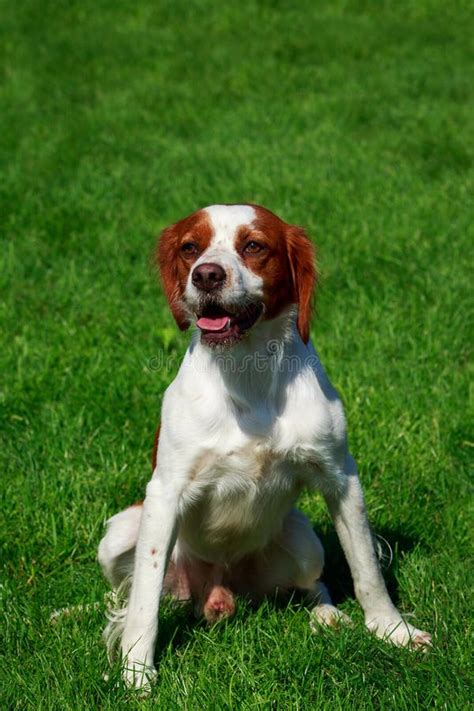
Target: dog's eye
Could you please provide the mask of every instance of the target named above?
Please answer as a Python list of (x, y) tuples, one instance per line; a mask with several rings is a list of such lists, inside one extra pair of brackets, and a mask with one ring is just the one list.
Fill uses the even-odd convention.
[(193, 255), (197, 254), (199, 251), (198, 245), (196, 243), (192, 242), (186, 242), (181, 245), (180, 250), (185, 256)]
[(260, 252), (264, 249), (263, 245), (253, 240), (247, 243), (244, 248), (243, 252), (246, 254), (256, 254)]

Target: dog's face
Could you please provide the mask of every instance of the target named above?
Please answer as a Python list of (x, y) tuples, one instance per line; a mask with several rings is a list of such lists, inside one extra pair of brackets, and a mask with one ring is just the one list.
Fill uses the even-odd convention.
[(180, 328), (185, 330), (194, 320), (201, 332), (201, 342), (206, 345), (230, 347), (238, 342), (262, 320), (271, 320), (292, 304), (298, 304), (298, 329), (304, 342), (308, 341), (311, 310), (311, 297), (315, 283), (314, 248), (302, 229), (285, 223), (267, 209), (252, 205), (215, 205), (196, 212), (163, 231), (158, 246), (158, 260), (164, 289), (174, 316)]

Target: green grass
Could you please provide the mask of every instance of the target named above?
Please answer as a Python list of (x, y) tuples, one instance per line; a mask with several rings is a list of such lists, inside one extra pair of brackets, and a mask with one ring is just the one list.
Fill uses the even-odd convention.
[[(200, 0), (149, 2), (1, 0), (2, 87), (0, 91), (1, 311), (1, 462), (2, 557), (0, 677), (1, 709), (370, 709), (467, 708), (473, 699), (470, 638), (472, 529), (467, 470), (472, 446), (468, 399), (470, 272), (473, 256), (472, 14), (465, 2), (278, 1), (211, 3)], [(373, 527), (392, 543), (396, 558), (386, 577), (401, 609), (434, 634), (435, 648), (425, 656), (386, 646), (365, 633), (329, 518), (317, 495), (306, 494), (301, 501), (328, 548), (327, 578), (336, 597), (356, 623), (354, 629), (310, 635), (306, 612), (296, 603), (280, 609), (270, 602), (255, 612), (242, 605), (235, 621), (208, 630), (168, 602), (162, 611), (158, 683), (149, 701), (140, 702), (119, 684), (116, 667), (105, 682), (108, 666), (101, 640), (105, 586), (94, 558), (105, 518), (142, 496), (150, 470), (150, 453), (162, 395), (186, 346), (187, 336), (177, 332), (149, 264), (155, 234), (164, 226), (206, 203), (260, 202), (290, 221), (305, 225), (317, 243), (322, 277), (312, 335), (331, 377), (345, 399), (353, 451), (358, 461)], [(49, 616), (54, 608), (97, 601), (102, 606), (50, 625)], [(170, 366), (156, 370), (153, 358), (164, 352)]]

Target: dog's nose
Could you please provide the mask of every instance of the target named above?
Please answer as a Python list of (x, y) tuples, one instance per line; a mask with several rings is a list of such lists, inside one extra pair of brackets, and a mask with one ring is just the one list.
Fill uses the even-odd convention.
[(192, 277), (192, 283), (199, 289), (208, 292), (222, 287), (226, 278), (226, 273), (222, 267), (215, 263), (202, 263), (193, 270)]

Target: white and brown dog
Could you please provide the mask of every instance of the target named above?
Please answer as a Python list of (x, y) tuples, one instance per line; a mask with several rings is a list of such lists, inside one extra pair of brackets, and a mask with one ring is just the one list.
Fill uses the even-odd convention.
[(313, 246), (302, 229), (287, 224), (265, 208), (253, 205), (216, 205), (200, 210), (163, 231), (159, 242), (158, 260), (165, 292), (179, 328), (186, 329), (194, 322), (197, 328), (178, 374), (164, 394), (161, 431), (157, 435), (154, 469), (144, 501), (112, 517), (98, 551), (104, 573), (115, 589), (128, 579), (130, 584), (127, 608), (116, 614), (105, 632), (110, 644), (120, 636), (125, 680), (140, 688), (152, 677), (160, 598), (165, 591), (181, 599), (191, 599), (208, 621), (214, 621), (234, 613), (236, 593), (258, 599), (281, 590), (301, 589), (313, 600), (312, 621), (328, 624), (346, 617), (334, 607), (320, 580), (324, 562), (323, 548), (308, 519), (294, 506), (303, 487), (319, 488), (326, 500), (350, 568), (367, 627), (377, 635), (400, 645), (429, 646), (430, 636), (404, 621), (388, 596), (376, 557), (355, 462), (349, 453), (343, 407), (322, 366), (309, 339), (312, 294), (316, 277)]

